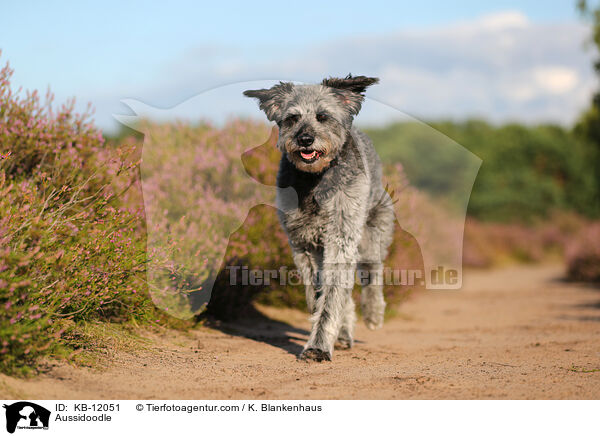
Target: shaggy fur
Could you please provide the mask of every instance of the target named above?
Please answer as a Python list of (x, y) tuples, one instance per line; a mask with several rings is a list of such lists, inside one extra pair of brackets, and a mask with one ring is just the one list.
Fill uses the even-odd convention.
[(367, 136), (352, 126), (353, 118), (360, 110), (366, 88), (379, 80), (362, 76), (345, 78), (330, 78), (317, 85), (297, 85), (290, 83), (280, 83), (269, 89), (244, 91), (245, 96), (257, 98), (268, 119), (277, 123), (279, 127), (278, 147), (282, 153), (277, 182), (279, 188), (293, 187), (298, 196), (287, 196), (285, 188), (278, 191), (279, 219), (288, 236), (294, 260), (304, 280), (308, 307), (312, 314), (312, 333), (299, 359), (320, 361), (331, 359), (336, 341), (345, 349), (353, 346), (353, 332), (356, 319), (354, 304), (351, 296), (356, 271), (362, 286), (361, 302), (363, 318), (369, 328), (374, 329), (382, 327), (385, 305), (382, 289), (383, 281), (383, 264), (392, 236), (394, 217), (391, 200), (382, 185), (381, 164), (371, 142)]

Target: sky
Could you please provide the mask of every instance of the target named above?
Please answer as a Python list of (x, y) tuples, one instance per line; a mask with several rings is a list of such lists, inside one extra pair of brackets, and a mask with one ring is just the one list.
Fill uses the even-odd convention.
[[(368, 92), (370, 97), (420, 119), (480, 117), (495, 122), (557, 122), (569, 126), (586, 105), (597, 84), (591, 65), (594, 53), (584, 45), (590, 31), (575, 9), (575, 0), (535, 1), (510, 1), (506, 0), (437, 2), (381, 2), (243, 2), (213, 1), (205, 5), (198, 2), (176, 0), (154, 5), (133, 1), (73, 2), (5, 2), (0, 17), (0, 64), (9, 61), (14, 71), (13, 86), (44, 91), (49, 86), (59, 102), (75, 96), (81, 109), (90, 101), (96, 109), (95, 120), (100, 127), (113, 131), (119, 124), (112, 115), (131, 113), (121, 99), (135, 99), (152, 107), (171, 108), (207, 90), (234, 83), (270, 79), (317, 83), (324, 77), (351, 73), (380, 77), (381, 83)], [(248, 115), (257, 108), (233, 95), (224, 100), (212, 100), (220, 109), (191, 115), (209, 117), (227, 112)], [(386, 121), (372, 110), (362, 121), (367, 124)]]

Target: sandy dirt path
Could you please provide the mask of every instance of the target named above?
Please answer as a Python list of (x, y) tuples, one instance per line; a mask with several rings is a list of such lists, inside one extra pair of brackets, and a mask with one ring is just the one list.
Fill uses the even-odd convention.
[(58, 364), (47, 373), (27, 381), (0, 376), (0, 397), (46, 399), (243, 399), (475, 399), (600, 399), (600, 289), (561, 282), (562, 271), (560, 266), (519, 266), (500, 270), (467, 272), (463, 289), (459, 291), (424, 291), (414, 296), (400, 308), (400, 316), (389, 321), (381, 331), (371, 332), (359, 323), (356, 334), (358, 342), (352, 350), (336, 351), (333, 362), (309, 363), (295, 361), (309, 327), (306, 314), (299, 311), (263, 308), (266, 318), (225, 325), (217, 330), (203, 327), (188, 334), (172, 332), (151, 336), (152, 342), (144, 349), (133, 352), (115, 351), (102, 370)]

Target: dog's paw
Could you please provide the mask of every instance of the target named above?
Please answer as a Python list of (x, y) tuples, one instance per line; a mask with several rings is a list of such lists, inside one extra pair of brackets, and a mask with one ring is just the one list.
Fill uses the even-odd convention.
[(361, 296), (361, 308), (364, 324), (371, 330), (375, 330), (383, 327), (385, 310), (386, 304), (380, 287), (364, 287)]
[(325, 361), (331, 361), (331, 355), (329, 352), (314, 348), (308, 348), (299, 355), (298, 359), (304, 361), (314, 361), (318, 362)]
[(335, 349), (341, 350), (345, 350), (349, 349), (353, 347), (353, 340), (350, 338), (338, 338), (338, 339), (335, 345)]
[(383, 326), (383, 317), (382, 315), (381, 319), (374, 319), (368, 318), (370, 319), (364, 319), (365, 324), (368, 329), (373, 330), (381, 329)]

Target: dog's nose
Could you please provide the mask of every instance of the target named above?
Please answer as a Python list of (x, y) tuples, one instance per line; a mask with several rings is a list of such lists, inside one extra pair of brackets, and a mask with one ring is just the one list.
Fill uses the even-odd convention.
[(297, 139), (298, 144), (303, 147), (307, 147), (314, 143), (314, 137), (308, 134), (304, 133), (305, 134), (300, 135)]

